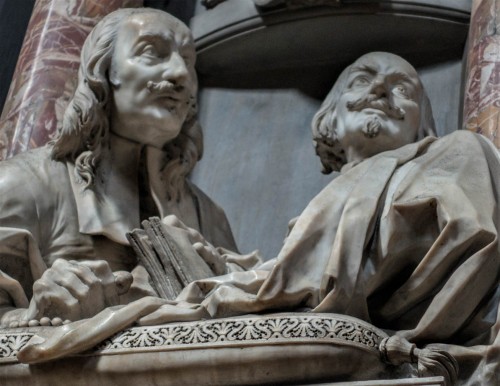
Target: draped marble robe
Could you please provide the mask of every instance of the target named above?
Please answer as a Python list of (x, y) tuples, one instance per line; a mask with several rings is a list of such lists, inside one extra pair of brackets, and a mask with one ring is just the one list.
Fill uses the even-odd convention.
[[(67, 260), (106, 260), (113, 271), (125, 270), (133, 272), (134, 280), (131, 289), (120, 298), (123, 304), (155, 293), (148, 281), (148, 276), (143, 267), (137, 265), (136, 257), (126, 238), (126, 233), (140, 226), (141, 219), (138, 180), (141, 149), (139, 144), (110, 134), (110, 141), (133, 161), (130, 165), (124, 166), (112, 161), (110, 156), (104, 156), (97, 173), (95, 186), (91, 189), (84, 189), (76, 179), (73, 163), (52, 160), (50, 154), (52, 149), (50, 145), (23, 153), (0, 164), (0, 305), (26, 309), (32, 294), (33, 283), (60, 257)], [(173, 212), (205, 235), (215, 245), (227, 248), (236, 248), (230, 227), (223, 210), (193, 184), (186, 180), (186, 197), (193, 202), (196, 213), (191, 218), (168, 201), (165, 173), (151, 165), (148, 169), (149, 187), (155, 199), (157, 214), (163, 217)], [(145, 154), (164, 153), (149, 146)]]
[(498, 372), (499, 324), (498, 305), (499, 301), (500, 251), (498, 236), (500, 220), (500, 157), (493, 145), (480, 136), (469, 132), (459, 131), (440, 139), (428, 137), (418, 142), (374, 156), (355, 165), (347, 164), (338, 176), (312, 200), (297, 220), (271, 270), (240, 272), (192, 283), (180, 294), (177, 305), (153, 298), (147, 298), (123, 308), (106, 310), (92, 319), (54, 329), (50, 338), (37, 338), (19, 353), (19, 358), (26, 362), (41, 361), (89, 348), (113, 333), (137, 321), (141, 324), (154, 324), (208, 317), (216, 318), (258, 312), (298, 310), (346, 314), (372, 323), (376, 326), (396, 333), (420, 345), (435, 343), (444, 345), (461, 363), (460, 381), (465, 383), (473, 371), (483, 371), (484, 384), (494, 384)]

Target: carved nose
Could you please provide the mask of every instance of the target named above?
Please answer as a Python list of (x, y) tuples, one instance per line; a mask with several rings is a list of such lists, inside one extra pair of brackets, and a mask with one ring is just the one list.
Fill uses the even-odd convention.
[(165, 68), (163, 74), (163, 78), (177, 85), (183, 85), (186, 81), (188, 77), (189, 73), (188, 69), (184, 60), (178, 53), (174, 52), (171, 56), (169, 61), (165, 63)]
[(375, 79), (370, 90), (370, 93), (377, 96), (379, 98), (388, 98), (388, 94), (387, 89), (385, 83), (382, 79)]

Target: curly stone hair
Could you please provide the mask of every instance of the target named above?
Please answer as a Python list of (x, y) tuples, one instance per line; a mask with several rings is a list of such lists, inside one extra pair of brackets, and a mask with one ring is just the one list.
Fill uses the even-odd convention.
[[(352, 65), (351, 63), (340, 75), (312, 120), (312, 126), (313, 140), (317, 155), (319, 156), (323, 167), (323, 173), (328, 174), (334, 171), (338, 171), (346, 162), (345, 154), (337, 139), (336, 128), (335, 112), (337, 104), (347, 85), (348, 78)], [(427, 95), (422, 86), (422, 93), (420, 103), (421, 109), (420, 124), (416, 140), (422, 139), (426, 136), (435, 136), (435, 125), (431, 105)]]
[[(77, 88), (65, 111), (62, 125), (53, 144), (52, 157), (55, 160), (74, 162), (78, 180), (82, 182), (86, 190), (94, 185), (96, 172), (103, 150), (108, 143), (110, 110), (111, 87), (108, 76), (118, 30), (122, 22), (132, 15), (147, 13), (166, 13), (159, 10), (147, 8), (125, 8), (112, 12), (101, 20), (90, 33), (85, 42), (82, 49)], [(190, 110), (178, 136), (164, 146), (167, 158), (164, 173), (167, 182), (169, 199), (176, 200), (179, 196), (185, 180), (203, 154), (203, 140), (201, 128), (197, 120), (197, 112), (196, 95), (191, 95), (190, 100)], [(182, 23), (168, 13), (174, 23)]]

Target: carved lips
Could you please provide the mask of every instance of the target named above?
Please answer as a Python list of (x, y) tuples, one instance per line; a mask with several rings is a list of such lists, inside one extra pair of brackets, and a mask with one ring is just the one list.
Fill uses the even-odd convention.
[(188, 101), (188, 98), (186, 94), (185, 87), (181, 85), (176, 85), (173, 83), (166, 80), (160, 82), (148, 81), (147, 85), (147, 89), (159, 99), (166, 104), (166, 106), (169, 110), (173, 110), (177, 108), (180, 104)]

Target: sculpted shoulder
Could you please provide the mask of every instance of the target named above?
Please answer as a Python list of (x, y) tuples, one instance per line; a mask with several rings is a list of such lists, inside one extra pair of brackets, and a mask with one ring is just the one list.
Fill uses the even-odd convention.
[(494, 146), (488, 139), (481, 135), (467, 130), (458, 130), (438, 139), (433, 145), (434, 148), (452, 148), (461, 153), (462, 154), (470, 154), (479, 152), (483, 153), (489, 149), (495, 150)]
[(484, 137), (479, 134), (473, 132), (468, 130), (457, 130), (439, 139), (441, 141), (451, 143), (449, 142), (460, 143), (476, 143)]
[(48, 193), (57, 189), (62, 185), (66, 186), (68, 182), (68, 177), (66, 165), (62, 162), (55, 161), (51, 159), (50, 154), (51, 149), (48, 145), (40, 148), (31, 150), (17, 155), (10, 159), (0, 162), (0, 192), (5, 200), (6, 195), (23, 196), (30, 193), (35, 195), (38, 190)]

